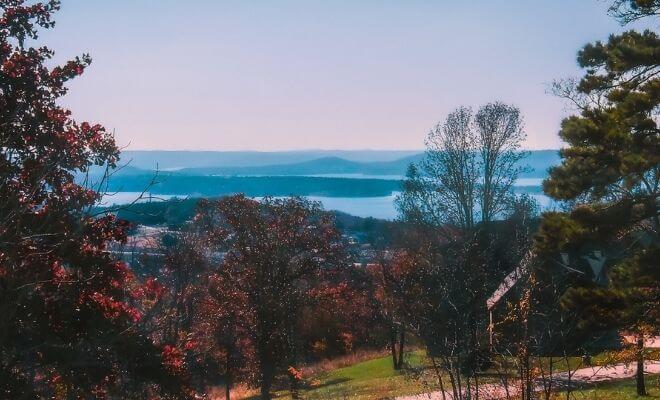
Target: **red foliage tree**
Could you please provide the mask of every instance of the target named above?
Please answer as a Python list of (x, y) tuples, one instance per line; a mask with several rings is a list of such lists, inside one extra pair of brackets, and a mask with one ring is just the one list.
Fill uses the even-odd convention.
[(328, 271), (322, 275), (322, 281), (314, 288), (310, 290), (311, 300), (303, 310), (305, 324), (300, 330), (305, 348), (305, 354), (308, 360), (319, 360), (353, 352), (358, 349), (381, 348), (385, 344), (380, 314), (379, 305), (375, 299), (375, 286), (368, 270), (361, 265), (349, 265), (344, 268)]
[(76, 183), (75, 174), (86, 172), (93, 165), (114, 167), (119, 153), (112, 136), (101, 125), (74, 121), (69, 110), (60, 107), (56, 101), (67, 92), (66, 83), (83, 72), (91, 60), (86, 55), (53, 68), (45, 66), (54, 53), (46, 47), (28, 47), (27, 43), (37, 38), (37, 28), (52, 28), (51, 14), (60, 7), (57, 0), (34, 4), (21, 0), (0, 0), (0, 317), (0, 398), (101, 398), (110, 397), (134, 398), (168, 396), (182, 398), (178, 379), (171, 378), (180, 373), (174, 352), (167, 348), (160, 349), (133, 328), (142, 315), (137, 297), (145, 293), (127, 265), (112, 258), (106, 248), (111, 241), (124, 241), (126, 224), (110, 216), (95, 219), (89, 216), (88, 209), (99, 199), (99, 194)]
[(224, 377), (225, 389), (225, 399), (230, 400), (232, 387), (237, 383), (254, 383), (256, 370), (254, 341), (251, 341), (254, 324), (247, 294), (240, 285), (235, 285), (234, 280), (235, 276), (230, 269), (221, 268), (209, 278), (207, 286), (208, 294), (198, 313), (199, 317), (194, 329), (200, 338), (205, 338), (204, 349), (215, 351), (220, 362), (219, 369)]
[(238, 195), (215, 201), (202, 201), (196, 220), (201, 232), (205, 232), (211, 248), (221, 260), (219, 274), (227, 291), (236, 290), (245, 301), (235, 312), (234, 320), (251, 321), (250, 339), (255, 349), (262, 398), (269, 399), (274, 379), (280, 372), (288, 376), (293, 396), (297, 396), (299, 380), (299, 333), (304, 306), (312, 299), (312, 290), (320, 285), (324, 273), (346, 264), (341, 236), (329, 215), (321, 211), (318, 204), (295, 198), (281, 200), (268, 198), (260, 202)]
[(403, 356), (405, 344), (406, 333), (413, 324), (414, 317), (419, 314), (419, 303), (425, 301), (423, 281), (428, 277), (428, 273), (420, 263), (406, 251), (398, 251), (370, 267), (369, 271), (375, 284), (374, 297), (378, 303), (381, 320), (390, 329), (389, 344), (394, 369), (402, 369), (404, 360)]

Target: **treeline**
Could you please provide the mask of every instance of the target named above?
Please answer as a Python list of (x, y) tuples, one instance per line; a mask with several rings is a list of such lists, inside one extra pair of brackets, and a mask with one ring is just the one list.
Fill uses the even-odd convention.
[[(95, 215), (111, 213), (120, 219), (130, 222), (134, 229), (141, 225), (163, 227), (173, 230), (179, 230), (194, 217), (197, 210), (197, 206), (201, 199), (197, 198), (188, 198), (148, 201), (118, 206), (111, 206), (95, 207), (90, 210), (90, 215)], [(337, 228), (345, 234), (355, 235), (361, 242), (375, 245), (381, 248), (392, 243), (398, 227), (401, 223), (397, 221), (389, 221), (368, 217), (359, 217), (336, 211), (327, 211), (333, 215)]]
[(289, 196), (293, 195), (304, 196), (351, 197), (373, 197), (388, 196), (401, 189), (401, 182), (397, 180), (333, 178), (277, 176), (226, 177), (218, 176), (191, 176), (162, 172), (157, 174), (131, 175), (117, 175), (103, 182), (101, 189), (108, 192), (141, 192), (147, 188), (151, 193), (156, 194), (204, 197), (214, 197), (239, 193), (243, 193), (251, 197), (274, 196)]

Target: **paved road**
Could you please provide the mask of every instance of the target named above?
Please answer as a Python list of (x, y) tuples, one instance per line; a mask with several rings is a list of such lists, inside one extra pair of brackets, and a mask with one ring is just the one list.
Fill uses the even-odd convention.
[[(610, 367), (591, 367), (579, 369), (572, 372), (570, 377), (571, 381), (577, 384), (585, 384), (634, 377), (636, 370), (635, 365), (618, 364)], [(518, 394), (519, 389), (515, 383), (510, 383), (508, 392), (502, 384), (491, 384), (481, 385), (479, 391), (479, 400), (513, 398)], [(442, 392), (438, 391), (423, 394), (397, 397), (398, 400), (443, 400)], [(649, 361), (645, 363), (645, 372), (648, 374), (660, 374), (660, 361)], [(568, 372), (563, 373), (553, 374), (557, 383), (555, 385), (568, 382)], [(451, 400), (453, 396), (450, 392), (445, 392), (445, 400)], [(538, 391), (542, 390), (539, 383)]]

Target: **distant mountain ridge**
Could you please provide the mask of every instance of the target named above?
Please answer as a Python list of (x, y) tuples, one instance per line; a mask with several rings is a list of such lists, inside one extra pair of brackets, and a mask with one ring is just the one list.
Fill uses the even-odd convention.
[(419, 161), (423, 154), (418, 154), (391, 161), (361, 162), (348, 160), (338, 157), (325, 157), (299, 163), (259, 166), (241, 167), (188, 168), (177, 171), (177, 173), (189, 175), (212, 175), (235, 176), (284, 176), (307, 175), (340, 174), (389, 175), (402, 175), (410, 163)]
[(256, 151), (142, 151), (126, 150), (121, 153), (121, 163), (137, 168), (151, 170), (173, 170), (187, 168), (227, 167), (249, 167), (299, 163), (327, 157), (338, 157), (349, 161), (366, 162), (381, 162), (392, 161), (420, 153), (420, 151), (411, 150), (391, 151), (363, 150), (318, 150), (284, 151), (262, 152)]
[[(239, 161), (233, 159), (239, 155), (234, 153), (228, 158), (228, 152), (221, 153), (217, 152), (190, 152), (194, 154), (203, 153), (193, 164), (204, 164), (212, 162), (222, 163), (220, 165), (190, 166), (178, 168), (168, 174), (191, 176), (300, 176), (342, 174), (349, 174), (373, 176), (404, 176), (409, 164), (421, 161), (424, 156), (424, 152), (388, 152), (378, 155), (374, 152), (293, 152), (271, 153), (245, 152), (246, 158)], [(530, 169), (520, 175), (524, 178), (543, 178), (547, 176), (547, 169), (561, 162), (557, 150), (531, 151), (529, 156), (520, 164)], [(163, 157), (163, 152), (153, 152), (153, 154), (140, 154), (137, 163), (132, 162), (116, 175), (134, 175), (155, 170), (157, 165), (161, 171), (171, 171), (174, 167), (170, 158), (174, 155), (167, 153), (164, 164), (159, 157)], [(129, 157), (136, 156), (135, 152), (127, 152), (122, 157), (123, 161)], [(347, 154), (354, 159), (348, 159), (334, 155), (328, 155), (336, 153)], [(183, 166), (189, 157), (185, 157), (177, 162)], [(361, 155), (371, 161), (363, 161), (355, 160)], [(406, 154), (400, 158), (389, 159), (399, 154)], [(229, 162), (236, 162), (238, 165), (222, 165)], [(283, 162), (287, 160), (301, 159), (302, 161)], [(154, 168), (146, 168), (142, 166), (153, 164)], [(308, 159), (319, 154), (325, 156)], [(253, 158), (257, 155), (261, 156), (258, 161)], [(272, 163), (266, 161), (277, 161)]]

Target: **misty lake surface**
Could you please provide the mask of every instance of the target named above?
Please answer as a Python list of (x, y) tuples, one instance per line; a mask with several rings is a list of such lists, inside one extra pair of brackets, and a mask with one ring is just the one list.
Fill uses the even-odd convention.
[[(336, 197), (314, 196), (306, 196), (307, 199), (320, 202), (326, 210), (334, 210), (361, 217), (370, 217), (382, 219), (396, 219), (397, 213), (394, 205), (394, 201), (398, 193), (394, 193), (388, 196), (376, 197)], [(183, 199), (189, 197), (185, 195), (163, 195), (146, 193), (140, 198), (141, 193), (137, 192), (119, 192), (104, 195), (99, 205), (104, 207), (111, 206), (119, 206), (137, 202), (162, 201), (176, 198)]]
[[(370, 179), (393, 180), (405, 180), (405, 175), (379, 175), (356, 173), (328, 173), (326, 174), (318, 174), (296, 175), (297, 176), (309, 177), (328, 178), (360, 179)], [(515, 181), (515, 186), (531, 186), (540, 187), (544, 178), (520, 178)], [(257, 176), (262, 177), (274, 176), (272, 175), (212, 175), (210, 176), (225, 177), (234, 177), (238, 176), (251, 177)], [(290, 175), (281, 175), (285, 177)]]
[[(406, 176), (400, 175), (377, 175), (354, 173), (346, 173), (342, 174), (321, 174), (303, 175), (305, 176), (314, 177), (335, 178), (358, 179), (373, 179), (396, 180), (404, 180)], [(515, 183), (515, 186), (531, 186), (540, 187), (544, 178), (518, 178)]]
[[(388, 196), (374, 197), (336, 197), (314, 196), (307, 196), (308, 199), (320, 202), (326, 210), (334, 210), (360, 217), (369, 217), (392, 220), (397, 218), (397, 211), (393, 202), (398, 194), (395, 192)], [(137, 192), (119, 192), (104, 196), (100, 204), (102, 206), (122, 205), (129, 204), (136, 201), (141, 193)], [(162, 201), (175, 198), (183, 199), (189, 197), (185, 195), (162, 195), (145, 193), (138, 202), (157, 201)], [(553, 203), (547, 196), (539, 194), (531, 194), (530, 196), (536, 200), (543, 211), (553, 207)]]

